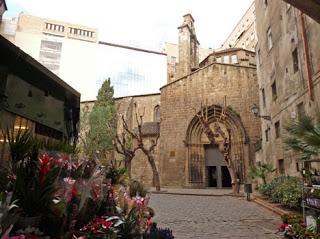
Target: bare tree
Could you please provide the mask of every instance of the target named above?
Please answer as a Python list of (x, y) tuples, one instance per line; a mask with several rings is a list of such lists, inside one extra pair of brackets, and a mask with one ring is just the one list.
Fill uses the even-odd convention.
[[(136, 152), (139, 148), (140, 147), (136, 147), (132, 149), (132, 141), (131, 136), (127, 136), (129, 135), (125, 132), (120, 133), (122, 134), (116, 134), (115, 139), (114, 141), (113, 139), (113, 144), (116, 151), (118, 153), (124, 156), (124, 158), (125, 166), (128, 171), (128, 175), (131, 180), (131, 164), (132, 160), (134, 157)], [(128, 128), (127, 124), (123, 117), (122, 118), (123, 129)]]
[[(150, 144), (147, 144), (142, 131), (144, 113), (138, 115), (137, 111), (137, 107), (135, 103), (134, 108), (135, 106), (135, 115), (137, 126), (137, 130), (131, 130), (128, 126), (123, 115), (121, 116), (122, 118), (123, 127), (124, 131), (128, 133), (128, 134), (132, 139), (136, 140), (137, 146), (132, 150), (128, 150), (132, 152), (128, 152), (132, 156), (130, 153), (134, 153), (139, 149), (144, 153), (147, 158), (152, 170), (153, 175), (153, 179), (154, 187), (155, 185), (157, 191), (160, 191), (160, 177), (156, 166), (154, 157), (153, 152), (155, 148), (157, 145), (160, 134), (158, 133), (155, 140), (154, 139), (150, 141)], [(121, 142), (121, 138), (117, 143)]]
[(200, 113), (196, 113), (203, 130), (207, 137), (210, 143), (213, 145), (217, 144), (216, 138), (221, 136), (223, 140), (221, 144), (219, 144), (219, 151), (222, 153), (231, 177), (232, 183), (233, 192), (238, 195), (240, 187), (240, 180), (238, 176), (236, 171), (235, 166), (230, 156), (230, 147), (231, 141), (229, 132), (224, 132), (220, 127), (219, 123), (226, 123), (226, 98), (225, 96), (224, 105), (220, 117), (216, 119), (213, 123), (213, 127), (210, 127), (210, 124), (208, 120), (208, 108), (207, 104), (203, 109), (201, 102), (201, 109)]

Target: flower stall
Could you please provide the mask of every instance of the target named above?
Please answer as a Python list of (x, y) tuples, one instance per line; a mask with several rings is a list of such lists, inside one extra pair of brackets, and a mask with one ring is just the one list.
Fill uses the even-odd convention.
[[(29, 143), (27, 147), (18, 149), (20, 153), (10, 152), (15, 155), (11, 161), (2, 163), (0, 173), (1, 190), (0, 195), (0, 228), (1, 238), (82, 238), (97, 238), (114, 239), (118, 238), (135, 239), (169, 239), (174, 238), (170, 229), (159, 229), (152, 220), (155, 213), (153, 209), (148, 206), (149, 198), (147, 191), (141, 183), (129, 180), (125, 169), (120, 167), (113, 163), (103, 167), (94, 159), (79, 159), (75, 156), (68, 154), (53, 152), (40, 151), (36, 144)], [(16, 140), (13, 144), (19, 144)]]

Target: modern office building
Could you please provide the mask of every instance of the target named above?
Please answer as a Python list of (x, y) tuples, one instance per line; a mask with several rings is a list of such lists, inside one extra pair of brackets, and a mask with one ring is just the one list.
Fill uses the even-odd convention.
[(33, 133), (36, 137), (46, 141), (57, 142), (75, 143), (78, 136), (78, 131), (80, 100), (80, 94), (41, 64), (2, 36), (0, 36), (0, 50), (1, 54), (0, 61), (0, 159), (8, 158), (8, 148), (6, 131), (14, 129), (15, 133), (19, 130), (28, 130)]
[(98, 60), (97, 65), (99, 84), (101, 85), (103, 80), (107, 77), (110, 77), (114, 90), (114, 97), (122, 97), (134, 95), (138, 95), (155, 93), (159, 93), (160, 89), (166, 82), (167, 63), (167, 58), (165, 53), (138, 48), (109, 43), (100, 41), (98, 48)]
[(78, 89), (82, 93), (84, 98), (94, 98), (96, 94), (95, 88), (92, 86), (96, 79), (96, 75), (98, 35), (98, 30), (94, 28), (59, 21), (55, 20), (36, 17), (28, 14), (21, 13), (17, 18), (11, 19), (4, 19), (1, 29), (1, 34), (28, 54), (34, 58), (73, 87)]
[(82, 96), (82, 100), (95, 100), (98, 90), (101, 85), (103, 80), (110, 77), (111, 82), (114, 87), (116, 97), (121, 97), (136, 94), (146, 94), (159, 92), (160, 87), (166, 83), (166, 56), (164, 53), (104, 42), (98, 40), (98, 29), (80, 25), (49, 19), (41, 18), (22, 13), (16, 18), (4, 20), (0, 30), (1, 34), (40, 62), (45, 66), (64, 80), (73, 87), (78, 89)]

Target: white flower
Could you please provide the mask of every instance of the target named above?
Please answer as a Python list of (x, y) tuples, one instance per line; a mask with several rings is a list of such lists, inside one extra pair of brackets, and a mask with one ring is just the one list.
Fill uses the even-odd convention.
[(65, 183), (67, 183), (71, 185), (73, 185), (74, 184), (76, 180), (75, 180), (70, 177), (67, 177), (63, 179)]

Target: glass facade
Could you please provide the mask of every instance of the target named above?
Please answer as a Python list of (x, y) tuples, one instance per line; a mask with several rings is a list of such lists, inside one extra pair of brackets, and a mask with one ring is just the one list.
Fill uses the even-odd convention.
[(110, 78), (114, 89), (114, 96), (117, 97), (155, 93), (160, 92), (159, 88), (166, 84), (167, 70), (167, 60), (166, 55), (151, 53), (133, 49), (129, 49), (107, 45), (99, 44), (98, 55), (98, 67), (97, 65), (98, 77), (96, 84), (97, 92), (105, 78)]

